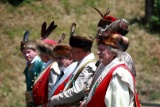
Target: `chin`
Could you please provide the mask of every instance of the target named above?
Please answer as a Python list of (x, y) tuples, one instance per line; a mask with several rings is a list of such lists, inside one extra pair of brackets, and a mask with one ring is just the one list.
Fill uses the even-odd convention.
[(104, 60), (99, 58), (99, 61), (102, 62), (104, 62), (102, 61)]
[(26, 61), (31, 62), (33, 60), (28, 60)]

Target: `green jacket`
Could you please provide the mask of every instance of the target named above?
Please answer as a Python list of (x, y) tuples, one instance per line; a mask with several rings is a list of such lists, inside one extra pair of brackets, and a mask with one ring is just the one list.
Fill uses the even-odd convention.
[(40, 57), (38, 56), (36, 56), (33, 60), (31, 65), (29, 67), (28, 63), (27, 65), (23, 73), (24, 73), (26, 79), (26, 83), (27, 91), (31, 91), (32, 89), (32, 87), (36, 78), (41, 72), (44, 68), (45, 67), (45, 63), (41, 61)]

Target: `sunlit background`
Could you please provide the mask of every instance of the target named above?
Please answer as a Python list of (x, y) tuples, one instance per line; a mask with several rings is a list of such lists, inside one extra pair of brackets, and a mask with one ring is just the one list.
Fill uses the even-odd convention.
[[(40, 33), (41, 25), (45, 20), (48, 25), (54, 20), (58, 27), (52, 33), (49, 37), (51, 39), (58, 40), (63, 32), (67, 34), (64, 43), (68, 43), (68, 39), (69, 35), (70, 27), (73, 22), (77, 24), (76, 33), (85, 34), (89, 35), (94, 37), (96, 35), (97, 25), (101, 17), (91, 6), (98, 8), (104, 14), (109, 6), (111, 11), (109, 15), (114, 16), (118, 18), (123, 18), (127, 19), (130, 23), (129, 32), (126, 36), (130, 39), (130, 45), (127, 51), (132, 56), (135, 63), (136, 68), (137, 72), (137, 89), (141, 102), (160, 103), (160, 42), (160, 1), (158, 0), (0, 0), (0, 107), (25, 107), (25, 81), (23, 73), (24, 68), (26, 63), (19, 49), (21, 40), (22, 40), (24, 31), (29, 29), (30, 35), (29, 39), (36, 40), (40, 38)], [(92, 50), (96, 53), (96, 45), (94, 44)]]

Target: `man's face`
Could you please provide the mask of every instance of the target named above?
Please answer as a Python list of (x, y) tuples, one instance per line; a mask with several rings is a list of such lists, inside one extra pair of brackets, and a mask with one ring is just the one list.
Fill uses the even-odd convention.
[(22, 53), (24, 57), (28, 63), (32, 63), (31, 62), (37, 54), (36, 51), (36, 50), (29, 49), (25, 49), (21, 51), (23, 52)]
[(48, 55), (45, 54), (40, 52), (39, 55), (42, 61), (47, 63), (49, 59), (50, 59)]
[(79, 61), (79, 56), (80, 52), (79, 54), (79, 48), (73, 47), (71, 47), (71, 52), (73, 60), (78, 61)]
[(109, 47), (105, 45), (101, 44), (98, 45), (98, 49), (97, 53), (99, 57), (99, 61), (105, 65), (109, 64), (113, 59), (115, 55), (113, 52), (111, 52)]

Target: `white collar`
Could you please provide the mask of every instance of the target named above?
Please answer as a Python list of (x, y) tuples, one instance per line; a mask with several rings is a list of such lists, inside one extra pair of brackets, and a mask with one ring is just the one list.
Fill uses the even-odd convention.
[[(33, 59), (30, 64), (33, 64), (39, 57), (37, 54)], [(28, 62), (27, 63), (28, 65)]]

